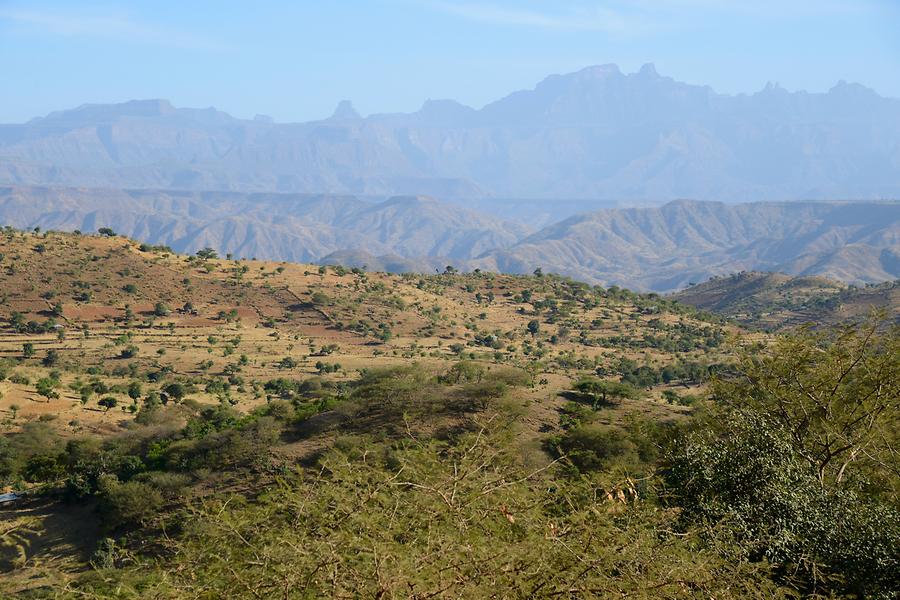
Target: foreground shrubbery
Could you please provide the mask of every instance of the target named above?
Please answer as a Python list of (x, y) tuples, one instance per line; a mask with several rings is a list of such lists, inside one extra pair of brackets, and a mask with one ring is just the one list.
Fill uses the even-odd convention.
[[(612, 422), (601, 418), (619, 400), (640, 395), (633, 387), (594, 379), (579, 380), (560, 414), (560, 431), (542, 440), (554, 460), (536, 456), (519, 437), (514, 387), (529, 383), (525, 373), (486, 370), (466, 360), (437, 375), (412, 365), (363, 372), (356, 381), (337, 384), (279, 379), (266, 383), (268, 406), (246, 416), (229, 407), (160, 406), (139, 415), (140, 428), (106, 441), (84, 440), (61, 445), (39, 426), (30, 426), (1, 449), (5, 471), (65, 483), (69, 496), (96, 499), (110, 526), (132, 537), (104, 543), (91, 571), (62, 589), (38, 593), (50, 597), (258, 598), (357, 597), (513, 597), (764, 598), (796, 596), (890, 598), (900, 595), (900, 513), (898, 509), (898, 420), (900, 413), (900, 331), (879, 332), (873, 327), (822, 334), (800, 331), (768, 348), (748, 347), (737, 370), (724, 372), (711, 388), (711, 398), (693, 419), (664, 425), (635, 417)], [(329, 411), (340, 425), (330, 433), (331, 447), (305, 467), (273, 464), (268, 451), (284, 430), (295, 436), (310, 434), (318, 411)], [(201, 500), (173, 502), (191, 482), (217, 469), (238, 478), (263, 473), (266, 484), (252, 494), (213, 495)], [(151, 535), (153, 552), (135, 553), (136, 541)]]
[(140, 559), (134, 565), (126, 552), (117, 557), (123, 569), (97, 572), (76, 587), (78, 594), (125, 597), (492, 597), (580, 597), (591, 596), (769, 598), (785, 594), (768, 577), (766, 565), (726, 560), (691, 537), (672, 534), (675, 513), (640, 502), (621, 503), (582, 479), (552, 479), (547, 470), (527, 471), (521, 467), (514, 444), (500, 434), (486, 431), (466, 435), (451, 442), (405, 442), (387, 445), (362, 444), (328, 453), (318, 469), (285, 478), (254, 503), (232, 497), (206, 502), (188, 511), (185, 528), (171, 539), (159, 561)]
[(781, 339), (769, 353), (751, 349), (744, 353), (740, 377), (718, 381), (712, 391), (720, 406), (712, 415), (698, 421), (670, 452), (663, 474), (673, 496), (672, 502), (683, 509), (680, 520), (686, 530), (704, 529), (711, 540), (727, 540), (729, 548), (739, 551), (731, 560), (767, 560), (776, 565), (778, 578), (807, 593), (840, 594), (871, 598), (895, 598), (900, 592), (900, 436), (900, 332), (896, 329), (880, 334), (874, 324), (861, 328), (822, 333), (804, 331)]
[(900, 514), (894, 505), (868, 497), (853, 488), (822, 486), (815, 472), (791, 444), (788, 431), (751, 410), (730, 412), (715, 428), (701, 429), (686, 436), (672, 453), (665, 478), (675, 496), (674, 504), (682, 508), (680, 520), (686, 531), (705, 531), (705, 535), (727, 549), (726, 555), (734, 562), (765, 560), (777, 566), (778, 578), (804, 591), (823, 593), (840, 591), (861, 597), (893, 598), (900, 589)]
[[(283, 432), (303, 427), (311, 416), (330, 410), (343, 417), (343, 428), (351, 432), (376, 431), (382, 439), (424, 427), (428, 434), (435, 433), (426, 425), (438, 418), (462, 432), (470, 427), (465, 416), (489, 408), (506, 396), (508, 386), (521, 384), (525, 376), (508, 370), (499, 370), (490, 382), (460, 376), (458, 385), (414, 365), (363, 372), (358, 380), (337, 386), (317, 379), (302, 381), (279, 379), (268, 381), (263, 388), (271, 393), (267, 405), (246, 415), (225, 403), (213, 406), (189, 402), (164, 406), (157, 403), (146, 403), (127, 432), (106, 438), (86, 437), (64, 440), (54, 427), (42, 422), (27, 423), (18, 434), (0, 438), (0, 477), (4, 482), (31, 485), (75, 502), (97, 500), (103, 522), (108, 530), (141, 524), (156, 516), (160, 508), (179, 499), (184, 488), (218, 472), (245, 473), (271, 470), (270, 450), (280, 442)], [(470, 372), (473, 367), (467, 364), (463, 370)], [(454, 378), (459, 366), (450, 370)]]

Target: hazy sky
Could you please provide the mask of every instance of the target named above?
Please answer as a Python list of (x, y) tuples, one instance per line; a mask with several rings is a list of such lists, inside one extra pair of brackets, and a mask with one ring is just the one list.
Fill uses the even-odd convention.
[(329, 116), (339, 99), (350, 98), (361, 113), (415, 111), (426, 98), (453, 98), (476, 108), (515, 89), (530, 88), (547, 74), (573, 71), (588, 65), (615, 62), (628, 73), (651, 61), (660, 73), (687, 82), (708, 84), (721, 93), (754, 92), (772, 80), (791, 90), (825, 91), (840, 79), (864, 83), (884, 95), (900, 97), (900, 0), (490, 0), (454, 0), (178, 1), (157, 0), (113, 3), (18, 1), (0, 0), (0, 122), (20, 122), (49, 111), (89, 103), (116, 102), (136, 98), (168, 98), (177, 106), (216, 107), (241, 118), (264, 112), (279, 121), (300, 121)]

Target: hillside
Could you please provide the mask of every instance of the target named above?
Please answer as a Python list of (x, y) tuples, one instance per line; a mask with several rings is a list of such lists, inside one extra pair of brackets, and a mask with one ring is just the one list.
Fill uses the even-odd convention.
[(804, 276), (823, 276), (858, 285), (891, 281), (900, 277), (900, 202), (807, 202), (728, 204), (715, 202), (676, 201), (657, 207), (600, 210), (570, 217), (534, 232), (522, 224), (426, 197), (397, 197), (379, 201), (365, 200), (353, 196), (136, 190), (106, 190), (34, 187), (0, 187), (0, 223), (22, 228), (95, 231), (101, 226), (154, 245), (168, 245), (177, 251), (192, 253), (209, 245), (223, 255), (356, 266), (396, 272), (435, 272), (450, 264), (458, 269), (528, 274), (539, 268), (592, 283), (660, 292), (673, 291), (715, 276), (746, 270), (777, 271)]
[(167, 245), (178, 251), (192, 253), (209, 245), (224, 255), (315, 263), (332, 252), (361, 249), (374, 255), (396, 254), (408, 258), (441, 257), (439, 262), (467, 260), (489, 250), (513, 244), (530, 232), (525, 226), (422, 197), (396, 197), (380, 202), (368, 202), (352, 196), (321, 194), (246, 194), (215, 192), (0, 187), (0, 223), (28, 229), (38, 226), (45, 229), (94, 231), (103, 226), (155, 245)]
[(820, 326), (834, 325), (863, 320), (874, 310), (883, 310), (890, 320), (900, 321), (900, 285), (895, 281), (860, 288), (822, 277), (793, 277), (779, 273), (746, 272), (728, 276), (716, 277), (667, 296), (679, 302), (735, 320), (746, 326), (774, 330), (808, 323)]
[(112, 105), (88, 104), (18, 124), (0, 125), (0, 182), (9, 184), (133, 188), (408, 195), (428, 194), (445, 198), (499, 197), (666, 201), (679, 198), (731, 201), (900, 197), (897, 142), (900, 137), (900, 101), (881, 97), (861, 85), (840, 82), (826, 93), (790, 92), (773, 84), (756, 93), (731, 96), (662, 76), (649, 64), (636, 73), (624, 74), (614, 65), (601, 65), (562, 75), (551, 75), (531, 89), (516, 92), (476, 110), (449, 100), (430, 100), (415, 113), (360, 116), (347, 104), (330, 118), (301, 124), (238, 119), (214, 109), (177, 108), (164, 100), (138, 100)]
[[(92, 365), (105, 369), (132, 364), (145, 368), (171, 368), (174, 374), (192, 377), (226, 367), (235, 357), (220, 354), (216, 343), (202, 341), (211, 336), (246, 353), (250, 360), (241, 370), (250, 381), (281, 374), (275, 362), (287, 356), (298, 363), (287, 372), (313, 375), (318, 362), (339, 363), (343, 372), (374, 364), (388, 364), (414, 357), (426, 362), (440, 362), (468, 355), (499, 364), (523, 365), (539, 359), (546, 370), (566, 370), (577, 364), (590, 371), (599, 366), (614, 372), (619, 362), (608, 353), (616, 347), (648, 364), (711, 359), (710, 351), (720, 345), (726, 332), (719, 326), (694, 319), (690, 310), (665, 301), (626, 292), (609, 292), (553, 277), (523, 277), (479, 273), (464, 275), (399, 276), (310, 265), (186, 257), (124, 239), (55, 233), (25, 234), (8, 231), (0, 240), (1, 320), (10, 321), (15, 313), (23, 331), (7, 330), (2, 356), (17, 357), (24, 342), (32, 342), (40, 354), (57, 349), (60, 362), (82, 370)], [(20, 403), (22, 415), (49, 410), (27, 385), (8, 388), (2, 403)], [(135, 361), (115, 361), (123, 346), (136, 343), (141, 349)], [(260, 402), (251, 395), (237, 395), (241, 406)], [(532, 336), (526, 326), (536, 319), (541, 333)], [(68, 399), (55, 406), (69, 412)], [(209, 357), (214, 365), (198, 369)], [(73, 418), (84, 409), (75, 406)]]
[(715, 202), (676, 201), (657, 208), (611, 209), (575, 216), (545, 228), (510, 247), (479, 257), (483, 267), (506, 272), (525, 272), (539, 264), (542, 269), (605, 285), (617, 284), (636, 289), (670, 291), (723, 274), (744, 270), (782, 271), (794, 275), (819, 275), (857, 284), (892, 280), (900, 276), (900, 203), (871, 203), (811, 202), (727, 204)]
[[(850, 591), (894, 592), (900, 517), (893, 508), (897, 476), (883, 467), (896, 446), (896, 429), (881, 427), (897, 417), (897, 332), (844, 334), (837, 346), (824, 337), (777, 338), (743, 329), (669, 299), (597, 287), (553, 275), (503, 275), (486, 272), (394, 275), (335, 266), (218, 258), (210, 248), (189, 256), (117, 236), (106, 228), (94, 235), (7, 229), (0, 230), (0, 486), (0, 595), (31, 598), (338, 597), (362, 595), (483, 597), (516, 589), (529, 598), (586, 597), (607, 592), (640, 597), (794, 597), (801, 588), (848, 598)], [(825, 386), (838, 404), (863, 400), (872, 417), (862, 431), (852, 411), (850, 460), (813, 465), (783, 434), (764, 392), (787, 394)], [(744, 553), (762, 548), (790, 567), (789, 575)], [(810, 444), (833, 443), (819, 425), (809, 428)], [(724, 506), (747, 527), (711, 518)], [(814, 547), (814, 568), (795, 558)], [(774, 539), (752, 532), (779, 526)], [(842, 423), (836, 409), (822, 427)], [(858, 557), (841, 554), (845, 547), (864, 549)]]

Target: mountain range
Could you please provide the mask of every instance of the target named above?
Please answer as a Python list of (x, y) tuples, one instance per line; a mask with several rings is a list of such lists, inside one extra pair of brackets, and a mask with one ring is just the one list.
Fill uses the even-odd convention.
[(841, 82), (826, 93), (790, 92), (774, 84), (755, 94), (727, 95), (662, 76), (650, 65), (627, 75), (612, 64), (546, 78), (530, 90), (518, 91), (476, 110), (450, 100), (429, 100), (416, 113), (361, 116), (345, 101), (330, 118), (304, 123), (276, 123), (267, 118), (239, 119), (214, 109), (177, 108), (164, 100), (143, 100), (107, 105), (84, 105), (19, 124), (0, 125), (0, 184), (108, 188), (390, 195), (432, 195), (448, 199), (484, 198), (566, 198), (617, 203), (658, 202), (682, 198), (723, 201), (900, 198), (900, 100), (884, 98), (862, 85)]
[(849, 283), (862, 284), (900, 279), (900, 202), (765, 202), (732, 204), (697, 201), (673, 201), (659, 207), (607, 209), (574, 215), (537, 230), (520, 223), (424, 196), (399, 196), (375, 202), (350, 195), (253, 193), (202, 191), (136, 190), (0, 186), (0, 223), (24, 228), (94, 231), (103, 226), (148, 243), (168, 245), (179, 252), (192, 252), (208, 246), (237, 257), (347, 265), (394, 272), (443, 270), (445, 266), (527, 274), (538, 268), (593, 283), (660, 292), (676, 290), (711, 277), (746, 270), (780, 271), (795, 275), (823, 275)]

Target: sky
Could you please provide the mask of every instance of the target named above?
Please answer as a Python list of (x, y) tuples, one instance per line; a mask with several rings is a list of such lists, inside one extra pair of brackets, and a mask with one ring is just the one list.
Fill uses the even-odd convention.
[(451, 98), (477, 108), (518, 89), (531, 88), (549, 74), (572, 72), (589, 65), (616, 63), (627, 73), (653, 62), (660, 74), (691, 83), (708, 85), (720, 93), (753, 93), (773, 81), (790, 90), (826, 91), (840, 79), (865, 84), (883, 95), (900, 98), (900, 0), (459, 0), (378, 0), (136, 1), (110, 3), (0, 0), (0, 123), (15, 123), (80, 104), (119, 102), (131, 99), (166, 98), (177, 106), (205, 108), (211, 106), (246, 119), (262, 113), (282, 122), (327, 118), (341, 99), (350, 99), (361, 114), (416, 111), (426, 99)]

